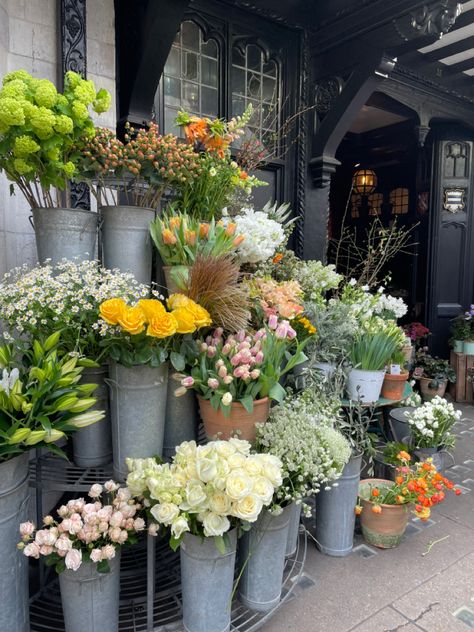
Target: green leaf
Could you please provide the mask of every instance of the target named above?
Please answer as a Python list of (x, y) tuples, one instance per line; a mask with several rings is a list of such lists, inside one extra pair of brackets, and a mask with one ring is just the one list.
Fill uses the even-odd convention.
[(252, 413), (253, 411), (254, 400), (250, 395), (246, 395), (246, 396), (239, 400), (240, 402), (248, 413)]
[(215, 536), (214, 539), (215, 545), (217, 549), (221, 555), (225, 555), (226, 551), (226, 544), (223, 536)]
[(62, 559), (56, 563), (55, 568), (56, 573), (59, 574), (63, 572), (66, 568), (65, 561)]
[(110, 567), (108, 561), (109, 560), (101, 560), (101, 561), (97, 563), (97, 571), (100, 573), (109, 573), (110, 571)]
[(269, 392), (269, 397), (274, 400), (275, 400), (280, 403), (283, 401), (286, 395), (286, 392), (279, 382), (275, 382), (275, 383), (271, 388)]
[(183, 536), (181, 536), (178, 538), (171, 536), (169, 542), (170, 547), (175, 553), (180, 546)]
[(184, 371), (186, 365), (185, 360), (185, 358), (181, 354), (174, 351), (171, 351), (170, 355), (170, 359), (172, 364), (176, 371)]
[(55, 347), (58, 343), (61, 335), (61, 331), (57, 331), (52, 334), (46, 339), (44, 343), (44, 347), (45, 351), (49, 351)]

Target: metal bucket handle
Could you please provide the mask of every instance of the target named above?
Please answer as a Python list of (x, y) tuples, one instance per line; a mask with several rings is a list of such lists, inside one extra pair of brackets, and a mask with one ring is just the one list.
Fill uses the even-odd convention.
[(33, 229), (34, 231), (35, 229), (33, 218), (33, 215), (29, 215), (28, 218), (28, 220), (30, 224)]

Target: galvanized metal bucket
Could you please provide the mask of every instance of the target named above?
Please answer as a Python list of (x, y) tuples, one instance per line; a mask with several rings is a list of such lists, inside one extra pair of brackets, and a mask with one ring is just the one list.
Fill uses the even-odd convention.
[(181, 397), (175, 397), (174, 392), (180, 383), (175, 381), (171, 374), (169, 377), (166, 407), (166, 414), (164, 436), (163, 457), (169, 460), (175, 453), (175, 447), (185, 441), (197, 440), (199, 416), (197, 399), (193, 390), (189, 390)]
[(123, 272), (131, 272), (140, 283), (150, 286), (152, 269), (152, 242), (149, 230), (150, 224), (156, 216), (153, 209), (131, 206), (122, 206), (105, 206), (100, 208), (101, 218), (101, 233), (103, 260), (104, 266), (109, 269), (117, 268)]
[(183, 625), (186, 632), (226, 632), (230, 631), (231, 611), (231, 599), (233, 586), (237, 541), (236, 528), (228, 532), (230, 543), (224, 555), (219, 552), (212, 537), (202, 538), (186, 533), (180, 547), (182, 596), (183, 604)]
[(126, 457), (137, 458), (144, 458), (156, 456), (162, 456), (168, 381), (168, 362), (156, 368), (146, 365), (127, 367), (111, 361), (109, 369), (110, 403), (112, 430), (113, 466), (115, 480), (124, 481), (128, 473), (125, 461)]
[(59, 575), (62, 605), (66, 632), (118, 632), (119, 626), (120, 561), (120, 549), (117, 549), (115, 557), (109, 561), (110, 573), (98, 573), (96, 564), (91, 562), (83, 563), (77, 571), (67, 570)]
[(10, 460), (0, 464), (0, 592), (2, 603), (0, 610), (0, 630), (7, 632), (29, 632), (28, 558), (19, 552), (16, 545), (19, 540), (19, 524), (27, 520), (28, 508), (28, 481), (29, 453), (25, 453)]
[(292, 557), (295, 553), (297, 549), (298, 544), (299, 532), (301, 513), (301, 504), (297, 504), (295, 502), (290, 505), (291, 510), (288, 530), (288, 534), (286, 550), (285, 557)]
[(278, 517), (265, 510), (261, 514), (250, 530), (244, 534), (239, 543), (239, 565), (244, 568), (239, 585), (239, 599), (244, 606), (259, 612), (267, 612), (273, 609), (280, 601), (290, 518), (292, 513), (292, 506), (288, 505)]
[(44, 263), (47, 258), (54, 264), (63, 259), (94, 260), (96, 253), (96, 248), (98, 221), (98, 214), (91, 211), (77, 208), (32, 208), (33, 224), (35, 233), (38, 259), (40, 263)]
[(351, 457), (343, 470), (342, 475), (337, 481), (338, 485), (327, 491), (322, 490), (316, 496), (316, 527), (315, 534), (318, 548), (322, 552), (331, 556), (341, 557), (349, 555), (352, 550), (355, 521), (355, 508), (357, 501), (362, 459), (362, 454)]
[(411, 427), (406, 417), (406, 413), (410, 413), (414, 411), (416, 407), (398, 407), (390, 410), (388, 422), (394, 441), (403, 442), (406, 437), (411, 438)]
[(95, 467), (110, 463), (112, 459), (112, 440), (109, 401), (109, 394), (106, 382), (109, 372), (108, 364), (95, 368), (84, 368), (81, 381), (85, 383), (94, 383), (98, 385), (93, 395), (98, 400), (91, 410), (105, 411), (105, 416), (101, 421), (80, 430), (73, 435), (73, 460), (76, 465), (84, 468)]

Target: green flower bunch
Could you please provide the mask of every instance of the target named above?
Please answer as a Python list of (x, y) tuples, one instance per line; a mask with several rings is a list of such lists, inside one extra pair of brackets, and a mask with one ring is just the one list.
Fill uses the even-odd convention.
[[(0, 92), (0, 171), (4, 172), (9, 180), (15, 183), (26, 198), (31, 207), (51, 207), (63, 204), (69, 205), (69, 182), (76, 174), (76, 165), (80, 143), (94, 135), (94, 126), (90, 114), (91, 107), (97, 113), (105, 112), (110, 106), (111, 96), (105, 89), (96, 90), (92, 81), (82, 79), (80, 75), (72, 71), (66, 72), (63, 93), (58, 92), (53, 83), (45, 79), (35, 79), (23, 69), (5, 74)], [(66, 192), (66, 199), (62, 200), (60, 195), (53, 195), (52, 189)]]

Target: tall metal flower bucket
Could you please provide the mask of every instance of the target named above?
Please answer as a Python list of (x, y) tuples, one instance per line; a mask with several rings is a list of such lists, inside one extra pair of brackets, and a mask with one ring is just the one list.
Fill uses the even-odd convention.
[(100, 208), (101, 218), (101, 232), (103, 259), (104, 266), (109, 269), (117, 268), (123, 272), (131, 272), (140, 283), (150, 286), (152, 269), (152, 242), (149, 227), (155, 217), (155, 213), (153, 209), (132, 206), (122, 206), (105, 206)]
[(291, 510), (288, 530), (288, 534), (286, 550), (286, 558), (290, 557), (294, 555), (297, 549), (299, 535), (299, 531), (301, 514), (301, 504), (296, 504), (295, 502), (290, 505)]
[(169, 379), (166, 406), (166, 415), (164, 435), (163, 456), (166, 459), (170, 459), (175, 453), (175, 447), (179, 445), (184, 441), (191, 441), (197, 439), (199, 416), (197, 399), (193, 390), (189, 390), (181, 397), (177, 397), (173, 394), (179, 384), (170, 374)]
[(19, 456), (0, 464), (0, 558), (1, 562), (0, 583), (0, 592), (2, 603), (0, 610), (0, 630), (7, 632), (29, 632), (28, 562), (28, 558), (19, 552), (16, 545), (19, 540), (19, 524), (27, 520), (28, 508), (28, 486), (29, 456), (27, 452)]
[(98, 573), (96, 564), (91, 562), (83, 563), (77, 571), (66, 570), (59, 575), (60, 588), (65, 627), (65, 632), (118, 632), (119, 616), (120, 570), (120, 549), (117, 549), (115, 557), (109, 561), (110, 573)]
[(140, 365), (127, 367), (111, 361), (109, 370), (110, 402), (112, 429), (113, 463), (114, 476), (116, 481), (124, 481), (128, 473), (125, 461), (126, 457), (139, 458), (162, 456), (168, 381), (168, 362), (158, 367), (152, 367), (148, 365)]
[(98, 385), (93, 395), (98, 400), (91, 410), (105, 411), (105, 416), (101, 421), (81, 429), (73, 435), (73, 460), (77, 466), (86, 468), (109, 464), (112, 460), (112, 440), (109, 401), (109, 394), (106, 382), (108, 375), (108, 364), (95, 368), (84, 368), (82, 375), (82, 383), (94, 383)]
[(280, 515), (274, 516), (265, 509), (261, 514), (250, 530), (243, 535), (239, 544), (239, 565), (244, 568), (239, 585), (239, 599), (242, 604), (258, 612), (267, 612), (274, 608), (280, 601), (290, 518), (292, 511), (292, 506), (290, 505), (284, 509)]
[(362, 459), (362, 454), (351, 457), (351, 458), (344, 468), (341, 476), (337, 481), (338, 485), (327, 491), (322, 490), (316, 496), (316, 539), (319, 550), (327, 555), (340, 557), (349, 555), (352, 550), (355, 521), (355, 508), (357, 501)]
[(235, 529), (228, 532), (230, 543), (224, 555), (219, 552), (212, 537), (202, 538), (186, 533), (180, 547), (182, 596), (183, 602), (183, 624), (186, 632), (226, 632), (230, 631), (231, 611), (231, 599), (233, 586), (237, 541), (237, 534)]
[(91, 211), (77, 208), (32, 208), (33, 224), (35, 233), (38, 259), (41, 264), (47, 259), (51, 259), (53, 265), (63, 259), (94, 260), (96, 253), (96, 249), (98, 222), (98, 214)]

